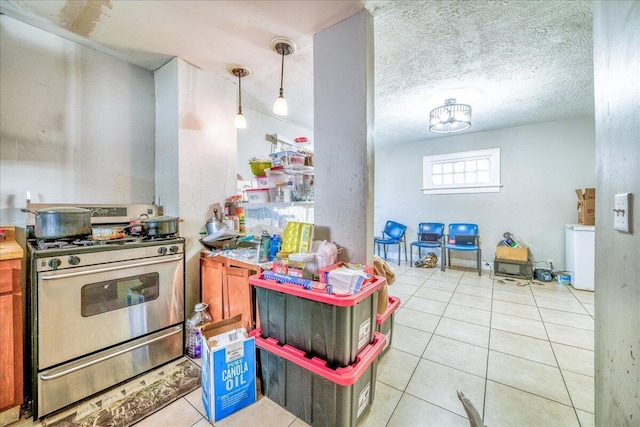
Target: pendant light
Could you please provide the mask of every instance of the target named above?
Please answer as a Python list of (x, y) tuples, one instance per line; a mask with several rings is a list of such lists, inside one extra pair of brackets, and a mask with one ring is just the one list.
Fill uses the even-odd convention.
[(284, 63), (284, 57), (293, 53), (297, 49), (295, 44), (292, 40), (278, 37), (280, 38), (274, 38), (270, 43), (273, 50), (281, 56), (281, 74), (279, 95), (274, 103), (273, 110), (274, 114), (286, 116), (288, 113), (287, 103), (283, 95), (283, 85)]
[(244, 67), (237, 65), (230, 65), (227, 69), (230, 73), (237, 77), (238, 77), (238, 112), (234, 120), (234, 127), (238, 129), (245, 129), (247, 126), (246, 120), (242, 112), (241, 84), (241, 79), (249, 75), (250, 74), (250, 70)]
[(455, 99), (451, 98), (445, 100), (445, 105), (435, 108), (430, 112), (429, 129), (431, 132), (438, 133), (451, 133), (465, 130), (471, 126), (471, 106), (464, 104), (457, 104)]

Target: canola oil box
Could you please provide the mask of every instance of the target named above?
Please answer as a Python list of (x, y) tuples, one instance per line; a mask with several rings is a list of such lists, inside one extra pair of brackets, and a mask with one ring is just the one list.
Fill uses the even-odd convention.
[(212, 424), (256, 402), (255, 349), (255, 339), (248, 336), (246, 330), (242, 328), (241, 315), (200, 326), (202, 343), (201, 379), (202, 385), (202, 401), (207, 418)]

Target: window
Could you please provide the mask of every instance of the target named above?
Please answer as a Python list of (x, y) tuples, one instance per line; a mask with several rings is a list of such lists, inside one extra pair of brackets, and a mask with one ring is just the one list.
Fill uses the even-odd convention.
[(444, 154), (423, 157), (423, 194), (444, 194), (490, 192), (499, 192), (501, 187), (500, 178), (500, 148)]

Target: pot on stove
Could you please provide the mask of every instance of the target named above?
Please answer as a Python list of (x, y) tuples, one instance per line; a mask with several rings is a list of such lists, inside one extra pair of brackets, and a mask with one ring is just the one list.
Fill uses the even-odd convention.
[(25, 209), (21, 209), (22, 212), (28, 212), (35, 215), (35, 221), (34, 232), (37, 239), (57, 239), (69, 237), (88, 235), (92, 233), (91, 220), (92, 211), (88, 209), (73, 207), (53, 207), (47, 209), (32, 211)]
[(161, 215), (149, 218), (139, 220), (142, 224), (145, 235), (150, 236), (166, 236), (176, 234), (178, 233), (178, 226), (179, 218), (175, 217)]

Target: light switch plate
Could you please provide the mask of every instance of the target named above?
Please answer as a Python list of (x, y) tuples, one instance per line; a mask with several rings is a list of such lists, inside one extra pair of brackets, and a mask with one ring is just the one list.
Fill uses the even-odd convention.
[(622, 194), (616, 194), (614, 204), (614, 229), (620, 231), (629, 233), (630, 204), (629, 202), (631, 193), (624, 193)]

